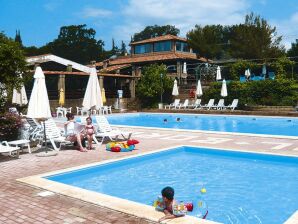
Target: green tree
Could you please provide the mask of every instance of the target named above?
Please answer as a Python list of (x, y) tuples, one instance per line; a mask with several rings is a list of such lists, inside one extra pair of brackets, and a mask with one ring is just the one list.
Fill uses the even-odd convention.
[(208, 25), (204, 27), (197, 25), (196, 25), (194, 29), (193, 29), (187, 33), (187, 37), (189, 45), (193, 48), (195, 52), (204, 57), (211, 59), (215, 58), (219, 59), (223, 56), (223, 52), (225, 48), (224, 44), (225, 42), (226, 31), (223, 26), (219, 25)]
[(126, 45), (122, 40), (121, 45), (121, 55), (126, 55), (127, 53)]
[[(26, 78), (27, 70), (25, 57), (22, 50), (20, 45), (13, 40), (5, 36), (4, 33), (0, 33), (0, 81), (1, 85), (0, 90), (0, 104), (1, 104), (0, 108), (4, 109), (3, 105), (6, 101), (5, 93), (3, 94), (4, 89), (8, 94), (14, 88), (19, 88), (21, 84)], [(20, 78), (20, 73), (23, 73), (24, 78)]]
[(18, 42), (22, 48), (22, 46), (23, 46), (21, 37), (20, 32), (20, 30), (17, 30), (16, 33), (15, 38), (15, 42)]
[(284, 56), (283, 57), (279, 57), (276, 61), (272, 62), (270, 66), (272, 67), (276, 74), (276, 79), (290, 79), (292, 78), (292, 74), (288, 71), (292, 71), (291, 70), (290, 68), (295, 65), (295, 62), (291, 60)]
[(180, 32), (180, 30), (174, 26), (170, 25), (161, 26), (155, 25), (153, 26), (148, 26), (142, 31), (138, 33), (135, 33), (132, 38), (132, 42), (140, 41), (143, 40), (151, 38), (165, 35), (169, 34), (177, 36)]
[(64, 26), (60, 28), (60, 32), (57, 39), (49, 43), (45, 47), (50, 51), (47, 53), (52, 53), (58, 56), (62, 57), (81, 63), (86, 64), (93, 60), (99, 61), (97, 60), (103, 59), (100, 54), (103, 50), (104, 42), (101, 40), (95, 40), (96, 31), (91, 28), (87, 28), (85, 24), (83, 25), (78, 25)]
[(245, 24), (234, 25), (231, 27), (230, 40), (230, 53), (233, 57), (237, 58), (250, 59), (267, 58), (278, 57), (284, 55), (284, 48), (280, 44), (282, 37), (277, 35), (276, 27), (271, 27), (266, 20), (255, 14), (251, 13), (245, 17)]
[(291, 43), (291, 48), (287, 51), (287, 55), (290, 57), (294, 57), (298, 56), (298, 40), (297, 38), (295, 43)]
[(140, 99), (142, 107), (156, 107), (158, 102), (160, 102), (160, 98), (161, 94), (163, 94), (163, 98), (165, 102), (169, 101), (171, 98), (171, 93), (173, 82), (173, 80), (166, 76), (167, 71), (165, 65), (163, 65), (151, 64), (153, 65), (145, 66), (143, 70), (142, 75), (136, 86), (136, 94), (139, 99)]

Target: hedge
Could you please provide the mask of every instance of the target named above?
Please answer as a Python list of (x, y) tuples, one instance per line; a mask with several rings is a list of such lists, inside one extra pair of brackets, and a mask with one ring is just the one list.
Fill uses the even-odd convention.
[[(225, 99), (225, 104), (231, 103), (233, 99), (239, 99), (239, 108), (243, 108), (246, 106), (262, 105), (267, 106), (293, 106), (297, 105), (298, 101), (298, 82), (296, 81), (285, 79), (280, 79), (278, 80), (274, 80), (254, 81), (246, 82), (242, 83), (238, 81), (233, 81), (227, 82), (228, 95)], [(210, 85), (210, 87), (204, 91), (202, 98), (205, 103), (210, 99), (213, 98), (217, 100), (221, 99), (220, 93), (222, 82), (215, 82)]]

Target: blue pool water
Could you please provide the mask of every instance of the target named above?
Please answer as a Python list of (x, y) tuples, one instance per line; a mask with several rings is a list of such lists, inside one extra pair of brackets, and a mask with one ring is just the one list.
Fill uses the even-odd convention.
[[(282, 118), (262, 117), (240, 116), (223, 116), (193, 115), (171, 114), (161, 114), (139, 113), (134, 114), (127, 114), (111, 116), (108, 116), (108, 119), (111, 124), (118, 125), (143, 126), (147, 127), (170, 128), (182, 129), (199, 130), (209, 131), (230, 132), (260, 134), (275, 135), (298, 136), (298, 118)], [(176, 121), (177, 117), (181, 118), (181, 122)], [(165, 124), (164, 119), (168, 119)]]
[[(197, 216), (202, 209), (198, 207), (198, 201), (202, 200), (207, 203), (209, 212), (207, 219), (225, 223), (247, 223), (251, 224), (262, 223), (281, 224), (291, 216), (298, 208), (298, 158), (217, 150), (191, 147), (182, 147), (161, 152), (83, 169), (48, 177), (47, 179), (90, 190), (146, 204), (150, 204), (159, 195), (162, 188), (166, 186), (172, 186), (175, 190), (175, 199), (194, 202), (194, 210), (190, 215)], [(207, 193), (203, 195), (199, 192), (202, 187), (207, 188)]]

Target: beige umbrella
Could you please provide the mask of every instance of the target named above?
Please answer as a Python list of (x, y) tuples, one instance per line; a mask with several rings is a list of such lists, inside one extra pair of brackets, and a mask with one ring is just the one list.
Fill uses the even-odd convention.
[(102, 103), (105, 104), (106, 103), (106, 99), (105, 90), (103, 87), (101, 92), (102, 98)]
[(59, 104), (62, 108), (64, 106), (65, 102), (65, 94), (63, 88), (60, 88), (59, 95)]

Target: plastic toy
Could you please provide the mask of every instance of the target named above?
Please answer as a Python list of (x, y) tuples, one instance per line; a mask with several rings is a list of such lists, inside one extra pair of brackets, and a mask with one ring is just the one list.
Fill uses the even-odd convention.
[(135, 145), (139, 143), (139, 141), (137, 140), (132, 139), (125, 142), (111, 142), (106, 144), (106, 149), (107, 151), (118, 152), (126, 152), (131, 151), (135, 149)]
[(178, 216), (182, 216), (186, 215), (188, 210), (187, 209), (187, 208), (183, 202), (179, 202), (181, 203), (175, 204), (173, 206), (173, 215)]
[(161, 211), (163, 211), (165, 208), (165, 204), (164, 206), (163, 200), (161, 196), (157, 196), (159, 197), (154, 201), (153, 206), (154, 206), (156, 210)]

